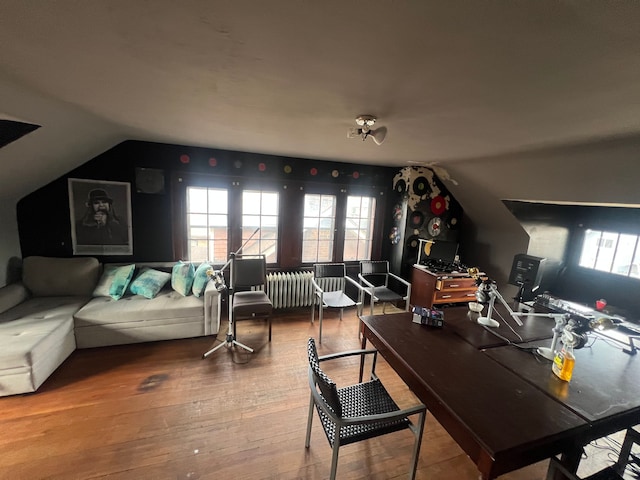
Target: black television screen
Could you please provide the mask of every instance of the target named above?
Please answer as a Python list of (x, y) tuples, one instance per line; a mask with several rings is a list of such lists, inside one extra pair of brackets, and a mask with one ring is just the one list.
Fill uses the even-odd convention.
[(458, 249), (458, 243), (445, 241), (430, 240), (420, 239), (420, 248), (418, 260), (419, 265), (429, 261), (438, 260), (444, 263), (450, 263), (454, 262)]
[(533, 299), (538, 293), (544, 272), (545, 258), (524, 254), (517, 254), (514, 257), (509, 277), (508, 284), (520, 286), (520, 291), (518, 299), (522, 301), (528, 301)]

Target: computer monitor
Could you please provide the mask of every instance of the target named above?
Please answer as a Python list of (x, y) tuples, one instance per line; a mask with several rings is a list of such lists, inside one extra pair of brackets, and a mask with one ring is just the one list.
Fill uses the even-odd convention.
[(420, 239), (419, 244), (418, 263), (423, 265), (429, 261), (437, 260), (443, 263), (453, 263), (457, 254), (458, 248), (458, 243), (454, 242), (434, 240)]
[(531, 300), (540, 293), (539, 290), (544, 272), (546, 260), (547, 259), (525, 254), (517, 254), (514, 257), (509, 277), (508, 283), (520, 287), (518, 293), (517, 300), (521, 302)]

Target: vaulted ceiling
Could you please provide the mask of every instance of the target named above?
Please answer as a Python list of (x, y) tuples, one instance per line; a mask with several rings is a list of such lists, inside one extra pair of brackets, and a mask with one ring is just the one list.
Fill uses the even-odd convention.
[[(572, 0), (471, 1), (451, 0), (394, 1), (296, 0), (155, 0), (151, 1), (3, 0), (0, 6), (0, 118), (15, 118), (43, 127), (0, 150), (0, 186), (5, 197), (23, 195), (121, 141), (135, 139), (312, 158), (394, 166), (433, 163), (444, 165), (508, 153), (640, 133), (640, 2), (633, 0), (606, 2)], [(357, 114), (374, 114), (389, 131), (384, 144), (346, 138)]]

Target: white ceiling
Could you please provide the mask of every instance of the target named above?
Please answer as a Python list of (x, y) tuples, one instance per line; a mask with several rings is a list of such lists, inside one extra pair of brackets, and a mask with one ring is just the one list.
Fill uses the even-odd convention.
[[(435, 162), (439, 164), (640, 132), (640, 1), (456, 0), (268, 0), (103, 0), (3, 0), (0, 5), (0, 114), (44, 125), (41, 129), (0, 150), (1, 189), (23, 195), (126, 138), (322, 159), (394, 166)], [(357, 114), (374, 114), (389, 131), (385, 144), (346, 138)]]

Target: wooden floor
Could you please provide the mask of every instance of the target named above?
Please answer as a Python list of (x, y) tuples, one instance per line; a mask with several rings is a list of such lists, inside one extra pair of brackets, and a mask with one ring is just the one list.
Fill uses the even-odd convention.
[[(310, 449), (304, 447), (309, 397), (306, 352), (307, 337), (318, 335), (318, 326), (309, 323), (309, 309), (295, 312), (276, 313), (273, 320), (273, 341), (268, 343), (265, 323), (248, 321), (238, 323), (238, 339), (257, 349), (252, 355), (224, 347), (205, 360), (201, 355), (212, 345), (212, 337), (76, 350), (36, 393), (0, 398), (0, 479), (252, 479), (328, 479), (331, 450), (315, 417)], [(341, 448), (338, 470), (339, 479), (407, 479), (413, 435), (405, 431)], [(434, 419), (428, 415), (418, 468), (417, 479), (442, 480), (478, 479), (475, 466)], [(326, 312), (320, 355), (359, 347), (356, 312), (348, 311), (341, 323), (335, 312)], [(402, 407), (416, 400), (383, 359), (376, 368), (382, 380)], [(546, 461), (500, 477), (506, 480), (544, 479)], [(331, 374), (339, 381), (356, 382), (358, 366), (347, 363)], [(217, 337), (223, 340), (227, 325)]]

